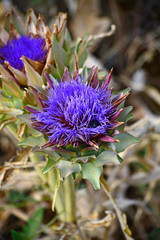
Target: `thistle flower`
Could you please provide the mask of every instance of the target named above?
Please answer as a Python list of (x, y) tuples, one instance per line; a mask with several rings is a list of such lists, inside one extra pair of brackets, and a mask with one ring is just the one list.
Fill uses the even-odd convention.
[(48, 138), (48, 142), (42, 148), (52, 146), (54, 149), (58, 147), (64, 147), (71, 144), (75, 147), (84, 142), (86, 145), (98, 150), (101, 142), (117, 142), (118, 140), (112, 137), (120, 132), (115, 129), (124, 122), (115, 121), (124, 108), (117, 108), (123, 100), (126, 98), (128, 94), (122, 94), (115, 96), (112, 95), (112, 89), (108, 89), (111, 76), (111, 73), (104, 83), (100, 87), (98, 80), (98, 69), (93, 67), (87, 79), (82, 76), (80, 77), (77, 73), (75, 78), (71, 77), (67, 68), (60, 82), (53, 83), (46, 73), (46, 77), (50, 85), (50, 87), (46, 96), (42, 97), (37, 90), (32, 88), (39, 102), (41, 109), (37, 110), (33, 110), (29, 107), (25, 108), (33, 113), (31, 119), (33, 128), (45, 134)]
[(4, 27), (0, 26), (0, 39), (1, 43), (0, 50), (0, 66), (1, 78), (3, 82), (7, 83), (8, 87), (13, 88), (13, 83), (11, 83), (12, 87), (8, 83), (9, 80), (17, 84), (19, 87), (26, 86), (31, 82), (30, 75), (35, 79), (38, 75), (39, 80), (37, 84), (41, 86), (43, 83), (42, 76), (44, 71), (47, 71), (50, 65), (54, 65), (54, 60), (52, 44), (52, 35), (54, 34), (57, 40), (63, 44), (64, 35), (66, 30), (65, 28), (66, 18), (66, 14), (61, 13), (57, 17), (52, 28), (50, 30), (45, 24), (43, 18), (40, 14), (37, 19), (32, 9), (29, 9), (26, 15), (26, 18), (24, 24), (21, 20), (15, 13), (13, 10), (7, 15)]
[(98, 68), (93, 66), (88, 75), (84, 69), (83, 74), (79, 75), (77, 64), (75, 64), (75, 69), (73, 77), (66, 68), (63, 76), (59, 82), (51, 75), (44, 73), (49, 86), (42, 88), (38, 87), (36, 88), (30, 87), (38, 104), (36, 108), (31, 105), (25, 107), (31, 114), (26, 113), (25, 117), (21, 116), (20, 119), (27, 123), (25, 119), (26, 115), (30, 122), (27, 124), (43, 135), (37, 137), (30, 137), (20, 143), (23, 145), (33, 142), (29, 145), (33, 147), (33, 151), (41, 151), (49, 157), (46, 165), (43, 170), (43, 174), (47, 172), (53, 167), (59, 169), (61, 179), (65, 179), (69, 175), (73, 173), (80, 173), (84, 179), (90, 180), (96, 190), (100, 188), (99, 178), (102, 172), (102, 166), (106, 163), (120, 164), (122, 160), (118, 154), (131, 144), (139, 141), (138, 139), (124, 131), (125, 122), (133, 117), (129, 114), (133, 107), (124, 107), (124, 102), (129, 93), (128, 90), (122, 91), (118, 94), (113, 94), (112, 90), (109, 86), (112, 74), (112, 70), (104, 81), (100, 84), (98, 77)]
[(24, 67), (24, 65), (21, 59), (21, 58), (23, 55), (32, 60), (37, 61), (42, 63), (44, 61), (47, 51), (45, 48), (46, 46), (45, 40), (40, 37), (35, 37), (34, 39), (31, 35), (29, 36), (22, 36), (17, 39), (15, 38), (12, 40), (10, 40), (0, 48), (1, 63), (5, 63), (3, 62), (6, 61), (13, 67), (22, 71)]

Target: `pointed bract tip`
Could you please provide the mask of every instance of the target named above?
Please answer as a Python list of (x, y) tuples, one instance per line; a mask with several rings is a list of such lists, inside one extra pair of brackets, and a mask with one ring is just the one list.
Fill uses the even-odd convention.
[(46, 72), (44, 72), (44, 75), (48, 83), (51, 88), (54, 88), (52, 81), (48, 73)]
[(87, 79), (88, 84), (94, 88), (96, 88), (97, 87), (99, 83), (98, 76), (98, 66), (93, 66), (90, 71)]
[(68, 83), (71, 79), (71, 76), (67, 67), (65, 67), (64, 73), (62, 78), (62, 82), (64, 82), (68, 81)]
[(103, 85), (102, 88), (103, 89), (107, 88), (111, 80), (113, 69), (113, 67), (112, 67), (109, 74), (106, 79), (106, 80)]
[(76, 52), (74, 52), (74, 61), (75, 59), (74, 68), (74, 73), (73, 78), (75, 79), (77, 75), (78, 69), (78, 64)]

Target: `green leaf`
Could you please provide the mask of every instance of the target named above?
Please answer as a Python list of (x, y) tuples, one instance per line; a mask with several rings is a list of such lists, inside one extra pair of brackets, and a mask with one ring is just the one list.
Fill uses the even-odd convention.
[(32, 134), (31, 135), (35, 137), (39, 137), (43, 135), (42, 134), (41, 132), (36, 130), (33, 128), (28, 126), (28, 132)]
[(74, 172), (76, 172), (76, 173), (81, 171), (81, 165), (77, 163), (72, 162), (63, 160), (60, 160), (57, 166), (58, 169), (60, 169), (60, 175), (62, 179), (64, 179), (68, 176)]
[(127, 122), (134, 118), (133, 114), (131, 113), (127, 115), (126, 122)]
[(57, 160), (60, 156), (58, 153), (53, 151), (51, 147), (50, 147), (43, 149), (39, 149), (41, 148), (37, 146), (31, 150), (33, 151), (31, 152), (36, 152), (41, 154), (45, 156), (48, 156), (52, 159), (57, 161)]
[(132, 106), (127, 106), (129, 107), (125, 107), (119, 116), (116, 120), (118, 121), (122, 121), (125, 122), (127, 117), (127, 116), (133, 108)]
[(118, 154), (117, 157), (118, 157), (120, 164), (121, 162), (122, 164), (123, 160)]
[(30, 121), (31, 114), (23, 114), (21, 115), (17, 115), (16, 117), (27, 124), (29, 126), (31, 126), (31, 119)]
[(119, 159), (116, 152), (111, 149), (107, 148), (107, 150), (101, 152), (97, 157), (95, 161), (96, 166), (102, 166), (107, 163), (111, 163), (119, 165), (120, 163)]
[(22, 98), (23, 94), (23, 93), (17, 84), (11, 80), (7, 79), (6, 77), (2, 76), (1, 81), (2, 79), (2, 85), (3, 89), (7, 96), (18, 97), (18, 98)]
[(114, 142), (115, 149), (116, 147), (116, 152), (119, 152), (117, 153), (124, 151), (126, 147), (127, 147), (132, 144), (140, 142), (140, 140), (132, 135), (126, 132), (123, 132), (115, 136), (114, 137), (114, 138), (119, 140), (121, 142), (115, 143)]
[(56, 37), (53, 33), (52, 37), (52, 41), (53, 53), (56, 65), (61, 77), (62, 77), (64, 72), (64, 68), (67, 64), (67, 56), (65, 50), (60, 46), (61, 45), (57, 42)]
[(12, 116), (16, 116), (21, 114), (24, 112), (22, 110), (14, 108), (0, 108), (0, 114), (8, 114)]
[(13, 240), (24, 240), (28, 239), (32, 240), (34, 239), (34, 235), (36, 235), (36, 232), (42, 222), (44, 214), (44, 210), (45, 209), (41, 208), (37, 210), (33, 217), (30, 218), (27, 224), (23, 228), (23, 232), (17, 232), (13, 230), (12, 231), (11, 233), (12, 235)]
[(83, 67), (84, 64), (87, 58), (87, 47), (89, 34), (87, 32), (82, 39), (78, 39), (78, 40), (77, 44), (76, 49), (78, 60), (78, 64), (79, 68)]
[(5, 106), (3, 107), (14, 108), (14, 105), (12, 99), (6, 98), (2, 100), (1, 99), (0, 97), (0, 101), (1, 105)]
[(25, 32), (24, 27), (25, 29), (24, 25), (21, 20), (20, 17), (17, 16), (13, 10), (12, 13), (11, 17), (14, 25), (17, 30), (20, 34), (21, 35), (25, 35)]
[(12, 14), (8, 13), (5, 18), (4, 30), (5, 29), (9, 34), (10, 28), (11, 15)]
[[(52, 80), (54, 80), (55, 79), (59, 81), (60, 81), (61, 77), (58, 71), (59, 70), (57, 70), (50, 64), (49, 63), (49, 67), (51, 74), (49, 74), (51, 78), (52, 75)], [(54, 76), (54, 79), (53, 78)], [(54, 82), (55, 82), (56, 81), (54, 81)]]
[(26, 237), (24, 233), (20, 233), (15, 231), (16, 230), (11, 230), (12, 239), (15, 240), (26, 240)]
[(19, 142), (19, 145), (22, 146), (29, 146), (33, 147), (38, 146), (43, 146), (41, 145), (45, 144), (45, 140), (44, 140), (43, 136), (39, 136), (41, 137), (29, 137)]
[(91, 156), (77, 157), (75, 159), (76, 162), (80, 162), (87, 163), (87, 162), (92, 160), (96, 158), (96, 156), (95, 155), (91, 155)]
[(63, 46), (67, 53), (68, 52), (69, 52), (71, 48), (70, 45), (71, 47), (71, 37), (69, 32), (67, 28), (65, 32), (64, 42)]
[(16, 109), (22, 109), (22, 99), (13, 97), (13, 102)]
[[(122, 131), (124, 130), (125, 122), (127, 122), (131, 119), (133, 118), (132, 114), (129, 114), (130, 112), (133, 108), (132, 106), (127, 106), (129, 107), (125, 107), (119, 116), (116, 120), (122, 122), (124, 122), (124, 124), (120, 125), (117, 129), (117, 130)], [(124, 106), (124, 103), (123, 104)]]
[(44, 210), (45, 209), (41, 208), (37, 210), (33, 217), (30, 218), (27, 225), (23, 227), (23, 233), (27, 235), (25, 236), (29, 236), (27, 237), (34, 235), (42, 222), (44, 214)]
[(0, 120), (0, 130), (7, 125), (11, 123), (15, 122), (15, 118), (14, 117), (10, 117), (6, 115), (4, 116), (6, 117), (2, 117)]
[(50, 170), (56, 166), (57, 162), (57, 161), (59, 157), (58, 153), (57, 156), (58, 154), (58, 158), (54, 159), (49, 157), (48, 157), (46, 166), (42, 169), (42, 173), (45, 174)]
[(89, 162), (85, 164), (81, 164), (82, 168), (82, 172), (81, 172), (83, 179), (87, 179), (91, 182), (93, 186), (96, 190), (99, 189), (100, 189), (100, 181), (99, 181), (101, 173), (102, 173), (102, 169), (101, 167), (97, 167), (94, 163), (95, 162)]

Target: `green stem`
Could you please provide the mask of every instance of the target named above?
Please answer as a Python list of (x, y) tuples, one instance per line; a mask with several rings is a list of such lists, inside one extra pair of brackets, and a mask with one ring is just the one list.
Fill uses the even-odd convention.
[[(33, 151), (29, 156), (31, 161), (34, 163), (38, 163), (42, 161), (41, 155), (37, 153), (33, 153)], [(36, 167), (35, 168), (39, 176), (44, 183), (48, 182), (47, 181), (47, 175), (43, 174), (42, 172), (42, 168), (38, 166)]]
[(76, 208), (75, 203), (75, 190), (74, 181), (72, 175), (69, 175), (64, 182), (61, 183), (63, 184), (61, 184), (63, 188), (64, 192), (65, 203), (65, 207), (66, 221), (69, 222), (76, 222), (76, 216), (75, 211), (76, 213), (75, 208)]
[(74, 182), (72, 176), (73, 175), (68, 176), (65, 180), (64, 182), (60, 182), (60, 185), (58, 190), (56, 193), (56, 188), (58, 179), (58, 175), (57, 174), (56, 169), (53, 169), (48, 172), (48, 180), (49, 186), (51, 190), (53, 193), (53, 199), (55, 198), (54, 194), (57, 194), (56, 197), (55, 205), (57, 213), (59, 214), (59, 218), (61, 221), (68, 222), (76, 222), (75, 200), (75, 191)]

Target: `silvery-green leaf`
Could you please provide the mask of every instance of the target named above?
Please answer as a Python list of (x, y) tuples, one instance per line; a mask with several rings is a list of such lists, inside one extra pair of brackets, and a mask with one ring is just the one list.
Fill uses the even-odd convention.
[(0, 108), (0, 114), (8, 114), (12, 116), (16, 116), (21, 114), (24, 112), (22, 110), (14, 108)]
[(70, 48), (71, 44), (71, 37), (69, 32), (67, 28), (65, 32), (64, 42), (63, 46), (67, 53), (68, 51), (69, 53), (71, 46)]
[(55, 159), (48, 157), (47, 159), (47, 163), (43, 169), (42, 168), (42, 173), (45, 174), (54, 167), (55, 167), (57, 163)]
[(82, 164), (81, 163), (82, 168), (82, 172), (81, 172), (83, 179), (87, 179), (91, 182), (93, 186), (96, 190), (99, 189), (100, 189), (100, 178), (102, 171), (102, 167), (98, 167), (93, 163), (95, 162), (90, 162)]
[(67, 64), (67, 56), (65, 51), (60, 45), (57, 40), (55, 35), (53, 33), (52, 40), (52, 46), (54, 55), (54, 59), (58, 70), (61, 77), (62, 77), (64, 72), (64, 68)]
[(31, 115), (29, 114), (24, 114), (16, 116), (17, 118), (24, 122), (29, 126), (31, 126), (31, 120), (30, 119)]
[(62, 179), (64, 179), (71, 174), (75, 172), (77, 173), (81, 171), (81, 165), (77, 163), (76, 163), (70, 161), (60, 160), (57, 166), (58, 169), (60, 169), (60, 175)]
[(107, 163), (111, 163), (119, 165), (120, 163), (119, 159), (116, 152), (109, 148), (107, 148), (107, 150), (102, 151), (97, 157), (95, 161), (96, 166), (102, 166)]
[(45, 141), (43, 137), (42, 136), (38, 137), (32, 137), (34, 136), (30, 137), (29, 137), (19, 142), (19, 145), (22, 146), (29, 146), (33, 147), (37, 146), (41, 146), (45, 144)]
[(86, 163), (90, 160), (92, 160), (96, 158), (96, 156), (95, 155), (91, 155), (91, 156), (77, 157), (75, 159), (76, 162), (81, 162)]
[(115, 143), (114, 144), (116, 148), (116, 152), (119, 152), (117, 153), (124, 151), (126, 147), (127, 147), (132, 144), (140, 142), (140, 140), (132, 135), (126, 132), (123, 132), (119, 134), (114, 136), (114, 138), (119, 140), (121, 142)]
[(127, 117), (127, 116), (133, 108), (132, 106), (127, 106), (129, 107), (125, 107), (119, 116), (116, 120), (121, 122), (121, 121), (125, 122)]

